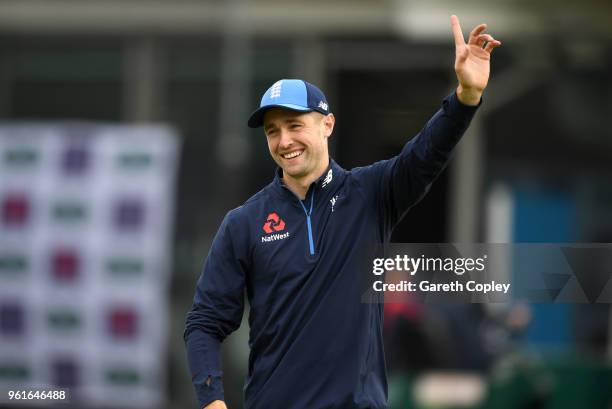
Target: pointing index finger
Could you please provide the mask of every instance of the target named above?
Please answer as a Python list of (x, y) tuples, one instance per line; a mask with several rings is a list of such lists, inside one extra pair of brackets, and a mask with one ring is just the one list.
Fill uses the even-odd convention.
[(456, 15), (452, 15), (451, 18), (451, 24), (455, 41), (455, 45), (458, 46), (465, 45), (465, 40), (463, 36), (461, 28), (458, 17)]

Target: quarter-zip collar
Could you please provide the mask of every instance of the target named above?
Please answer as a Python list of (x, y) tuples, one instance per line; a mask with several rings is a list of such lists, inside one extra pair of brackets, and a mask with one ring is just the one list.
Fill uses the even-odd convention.
[[(308, 188), (304, 202), (309, 202), (314, 190), (315, 197), (314, 201), (315, 205), (322, 200), (329, 200), (332, 195), (345, 177), (346, 171), (341, 167), (330, 157), (328, 166), (321, 176), (312, 183)], [(300, 200), (284, 183), (282, 179), (283, 173), (282, 168), (277, 167), (275, 173), (275, 177), (272, 184), (273, 190), (285, 198), (292, 200)]]
[(306, 219), (308, 244), (307, 252), (310, 257), (316, 257), (317, 251), (317, 235), (315, 219), (315, 215), (320, 208), (320, 204), (328, 201), (337, 190), (345, 176), (346, 171), (329, 158), (329, 165), (323, 174), (310, 185), (303, 201), (283, 183), (282, 178), (283, 173), (281, 167), (277, 168), (275, 178), (272, 184), (273, 190), (283, 199), (288, 200), (302, 210)]

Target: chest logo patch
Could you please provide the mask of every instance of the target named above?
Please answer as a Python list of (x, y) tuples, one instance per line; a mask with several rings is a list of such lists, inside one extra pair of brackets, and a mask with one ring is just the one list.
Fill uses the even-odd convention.
[(273, 212), (267, 216), (267, 219), (263, 226), (263, 229), (266, 234), (269, 234), (275, 232), (279, 232), (285, 229), (285, 223), (280, 217), (277, 213)]
[(262, 236), (261, 239), (262, 243), (267, 242), (271, 242), (288, 238), (290, 235), (289, 231), (282, 233), (278, 233), (285, 229), (286, 225), (284, 220), (282, 220), (278, 214), (272, 211), (267, 217), (267, 219), (262, 228), (267, 235)]

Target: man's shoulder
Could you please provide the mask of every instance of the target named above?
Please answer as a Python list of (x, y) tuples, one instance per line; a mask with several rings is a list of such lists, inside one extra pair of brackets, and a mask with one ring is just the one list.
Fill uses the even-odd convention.
[(353, 180), (358, 181), (372, 177), (378, 175), (383, 171), (385, 167), (389, 165), (394, 158), (377, 161), (367, 165), (355, 167), (347, 171), (347, 175)]
[(271, 194), (272, 183), (266, 186), (246, 200), (244, 203), (237, 207), (230, 210), (227, 215), (228, 220), (232, 220), (243, 221), (245, 217), (250, 217), (253, 213), (258, 211), (258, 208), (261, 203), (270, 198)]

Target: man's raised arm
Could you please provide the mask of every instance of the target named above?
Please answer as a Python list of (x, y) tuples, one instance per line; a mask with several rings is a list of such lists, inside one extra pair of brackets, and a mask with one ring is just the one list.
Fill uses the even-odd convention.
[(389, 160), (378, 162), (369, 168), (370, 184), (378, 193), (378, 204), (387, 236), (409, 208), (418, 202), (427, 192), (434, 181), (449, 161), (452, 151), (467, 128), (481, 101), (481, 97), (488, 82), (490, 70), (490, 56), (493, 49), (502, 44), (490, 35), (483, 33), (487, 24), (480, 24), (471, 31), (468, 42), (465, 42), (458, 18), (453, 15), (450, 20), (455, 43), (455, 61), (454, 66), (458, 82), (457, 90), (444, 99), (441, 110), (436, 112), (419, 133), (405, 145), (400, 154)]

